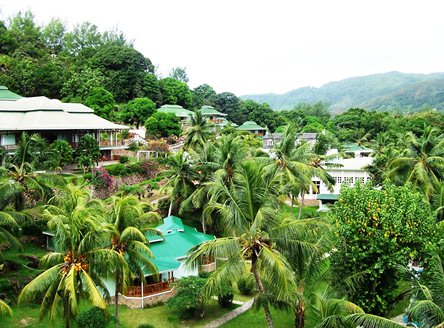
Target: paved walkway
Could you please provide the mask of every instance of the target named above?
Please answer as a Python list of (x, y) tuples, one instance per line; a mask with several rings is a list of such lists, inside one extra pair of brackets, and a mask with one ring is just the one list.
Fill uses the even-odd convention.
[(229, 321), (234, 318), (250, 309), (253, 305), (254, 299), (252, 299), (242, 304), (243, 305), (229, 312), (228, 313), (204, 326), (204, 328), (216, 328)]

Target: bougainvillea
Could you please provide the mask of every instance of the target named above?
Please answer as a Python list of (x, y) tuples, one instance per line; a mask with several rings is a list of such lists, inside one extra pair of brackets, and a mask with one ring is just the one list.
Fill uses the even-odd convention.
[[(353, 188), (345, 187), (341, 190), (341, 195), (332, 212), (332, 219), (335, 225), (336, 249), (332, 256), (333, 271), (336, 277), (336, 282), (348, 292), (350, 300), (362, 307), (365, 311), (377, 314), (384, 314), (390, 309), (395, 297), (394, 292), (398, 284), (397, 266), (407, 264), (409, 260), (421, 261), (425, 255), (425, 246), (432, 241), (434, 233), (434, 219), (429, 205), (421, 194), (413, 192), (409, 186), (398, 187), (385, 183), (382, 189), (376, 189), (370, 184), (358, 185)], [(355, 289), (344, 283), (346, 277), (359, 277), (358, 282)]]

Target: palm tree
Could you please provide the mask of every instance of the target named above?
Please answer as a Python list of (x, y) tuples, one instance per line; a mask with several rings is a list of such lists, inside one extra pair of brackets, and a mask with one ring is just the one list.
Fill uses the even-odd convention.
[(312, 151), (312, 145), (308, 143), (297, 143), (297, 137), (298, 133), (294, 125), (288, 125), (284, 131), (283, 138), (274, 148), (274, 155), (273, 162), (268, 166), (273, 170), (277, 169), (283, 173), (281, 183), (283, 188), (290, 194), (291, 202), (291, 212), (293, 213), (294, 196), (301, 193), (301, 199), (298, 218), (300, 219), (302, 215), (302, 209), (304, 205), (304, 196), (310, 187), (316, 188), (311, 179), (315, 176), (319, 177), (330, 189), (334, 183), (333, 179), (323, 168), (320, 164), (319, 156)]
[(0, 208), (5, 207), (8, 203), (13, 203), (16, 210), (19, 211), (24, 209), (26, 195), (37, 195), (41, 200), (46, 200), (52, 196), (54, 187), (63, 185), (64, 181), (60, 176), (38, 172), (36, 169), (50, 165), (51, 154), (47, 149), (46, 141), (36, 134), (30, 136), (23, 132), (17, 149), (12, 157), (7, 157), (5, 163), (0, 169), (0, 193), (2, 196), (0, 200)]
[(3, 300), (0, 300), (0, 315), (2, 314), (6, 314), (10, 316), (14, 315), (13, 314), (12, 310), (9, 306), (9, 305), (4, 302)]
[(280, 221), (277, 217), (277, 198), (279, 185), (277, 179), (268, 179), (264, 172), (263, 166), (253, 161), (245, 161), (234, 174), (232, 185), (227, 186), (222, 176), (216, 176), (215, 181), (210, 183), (209, 190), (212, 199), (205, 209), (206, 215), (218, 212), (226, 237), (221, 238), (204, 243), (192, 250), (187, 262), (191, 265), (197, 263), (202, 256), (206, 255), (225, 260), (210, 277), (207, 283), (208, 293), (210, 294), (220, 286), (223, 281), (230, 280), (244, 275), (248, 269), (247, 261), (251, 262), (250, 270), (254, 277), (259, 294), (258, 298), (262, 300), (263, 306), (268, 327), (274, 327), (269, 307), (267, 295), (271, 294), (279, 301), (289, 301), (293, 296), (295, 285), (290, 266), (284, 256), (275, 248), (274, 235), (274, 228), (279, 225)]
[(432, 127), (426, 127), (423, 136), (419, 138), (409, 132), (405, 138), (408, 148), (403, 150), (400, 156), (394, 159), (389, 163), (387, 176), (394, 182), (403, 184), (408, 182), (412, 183), (413, 187), (423, 192), (428, 199), (435, 193), (440, 181), (444, 178), (444, 135), (440, 133), (439, 129)]
[(142, 281), (144, 278), (144, 269), (157, 274), (157, 269), (149, 259), (153, 257), (151, 252), (147, 245), (147, 241), (144, 233), (158, 234), (157, 230), (153, 229), (148, 229), (146, 225), (149, 219), (153, 217), (160, 219), (159, 214), (154, 212), (143, 213), (142, 205), (136, 197), (130, 196), (124, 197), (112, 197), (110, 200), (110, 209), (108, 213), (108, 222), (112, 224), (114, 228), (111, 234), (111, 248), (122, 255), (126, 259), (130, 273), (122, 273), (120, 267), (117, 267), (115, 271), (115, 313), (116, 327), (119, 327), (118, 312), (118, 301), (119, 293), (125, 285), (124, 277), (135, 273)]
[(50, 204), (44, 209), (43, 216), (49, 219), (48, 228), (55, 233), (55, 238), (58, 252), (48, 254), (41, 259), (41, 265), (46, 270), (24, 287), (19, 297), (18, 303), (37, 301), (41, 303), (40, 318), (48, 314), (53, 323), (58, 316), (64, 316), (66, 327), (71, 327), (74, 317), (78, 314), (80, 298), (88, 299), (95, 306), (105, 309), (107, 304), (104, 299), (109, 297), (108, 292), (100, 277), (108, 274), (117, 267), (122, 268), (122, 272), (126, 272), (126, 263), (122, 255), (114, 250), (103, 248), (109, 236), (111, 229), (102, 219), (103, 208), (99, 201), (92, 200), (89, 193), (83, 184), (76, 186), (69, 184), (66, 189), (62, 191), (50, 200)]
[(172, 212), (175, 204), (179, 205), (182, 201), (186, 199), (195, 189), (193, 181), (194, 181), (195, 177), (194, 173), (192, 169), (192, 163), (186, 156), (183, 151), (180, 151), (175, 154), (171, 154), (167, 157), (166, 162), (167, 169), (161, 174), (169, 178), (169, 179), (165, 187), (172, 186), (172, 190), (170, 198), (170, 205), (168, 213), (168, 217)]
[(213, 134), (209, 131), (210, 127), (206, 119), (204, 118), (198, 109), (191, 117), (191, 128), (188, 130), (184, 144), (184, 148), (188, 150), (188, 149), (193, 148), (191, 149), (203, 148), (212, 135)]

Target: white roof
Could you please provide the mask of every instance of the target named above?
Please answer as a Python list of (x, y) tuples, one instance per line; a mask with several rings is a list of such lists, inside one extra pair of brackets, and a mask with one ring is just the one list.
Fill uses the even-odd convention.
[(13, 102), (0, 101), (0, 130), (7, 131), (46, 130), (96, 130), (100, 129), (107, 130), (128, 129), (127, 126), (116, 124), (97, 116), (91, 108), (77, 103), (62, 103), (61, 101), (44, 97), (31, 97), (19, 99)]
[(330, 161), (327, 161), (330, 163), (343, 165), (339, 167), (325, 166), (324, 164), (324, 168), (328, 171), (354, 170), (364, 170), (365, 167), (372, 164), (373, 162), (373, 158), (371, 157), (357, 157), (353, 158), (349, 158), (345, 159), (342, 158)]

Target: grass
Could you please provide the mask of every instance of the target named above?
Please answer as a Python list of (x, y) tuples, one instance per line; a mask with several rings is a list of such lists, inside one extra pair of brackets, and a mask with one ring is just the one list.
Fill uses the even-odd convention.
[[(237, 307), (236, 305), (226, 309), (219, 306), (216, 300), (209, 300), (204, 319), (197, 319), (181, 321), (175, 316), (171, 312), (167, 305), (163, 305), (150, 308), (138, 309), (130, 309), (125, 306), (119, 306), (119, 316), (122, 328), (132, 328), (137, 327), (142, 324), (150, 324), (157, 328), (176, 327), (180, 326), (184, 327), (197, 328), (202, 327), (217, 318)], [(22, 327), (45, 328), (49, 326), (49, 319), (45, 318), (39, 322), (39, 305), (28, 304), (13, 307), (14, 317), (2, 317), (2, 327)], [(90, 306), (84, 302), (81, 307), (81, 311), (87, 310)], [(64, 325), (60, 320), (53, 325), (53, 327), (64, 327)], [(114, 314), (114, 307), (110, 305), (108, 309), (109, 314)], [(108, 327), (113, 327), (114, 323), (110, 323)]]
[[(233, 319), (221, 326), (221, 327), (226, 328), (251, 327), (251, 328), (262, 327), (266, 327), (267, 325), (265, 318), (264, 313), (262, 308), (258, 310), (253, 308)], [(274, 325), (275, 328), (285, 328), (294, 326), (294, 317), (293, 313), (285, 311), (276, 310), (272, 308), (271, 311), (272, 316)]]
[(27, 276), (32, 278), (39, 274), (42, 270), (35, 269), (27, 266), (30, 261), (23, 258), (22, 256), (36, 256), (41, 257), (48, 253), (46, 249), (31, 243), (22, 244), (23, 248), (22, 250), (16, 249), (9, 249), (3, 252), (3, 256), (6, 261), (16, 263), (20, 265), (20, 268), (16, 271), (7, 272), (1, 276), (7, 278), (16, 278), (17, 280), (21, 280)]
[[(314, 218), (322, 216), (321, 212), (318, 212), (319, 207), (317, 206), (304, 206), (302, 210), (302, 218)], [(282, 208), (284, 213), (288, 213), (289, 215), (291, 212), (291, 206), (285, 204), (284, 203)], [(293, 214), (295, 218), (297, 218), (299, 214), (299, 207), (296, 203), (293, 208)]]

